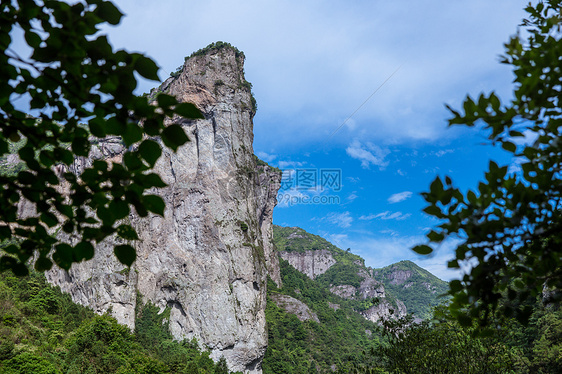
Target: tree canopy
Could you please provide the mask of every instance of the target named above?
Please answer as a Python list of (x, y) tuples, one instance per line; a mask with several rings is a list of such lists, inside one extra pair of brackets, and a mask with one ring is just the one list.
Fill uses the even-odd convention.
[[(133, 208), (140, 217), (151, 213), (163, 215), (165, 203), (159, 196), (147, 193), (150, 188), (166, 186), (160, 177), (151, 171), (165, 146), (175, 150), (189, 140), (180, 125), (165, 125), (164, 120), (177, 114), (190, 119), (203, 118), (194, 104), (180, 103), (172, 96), (161, 94), (153, 104), (133, 93), (138, 83), (137, 76), (158, 81), (158, 67), (154, 61), (142, 54), (113, 49), (106, 36), (100, 33), (100, 24), (118, 25), (123, 15), (113, 3), (102, 0), (83, 0), (72, 4), (55, 0), (16, 0), (2, 2), (0, 9), (0, 157), (4, 159), (16, 149), (21, 165), (15, 170), (5, 170), (0, 176), (0, 239), (3, 253), (0, 259), (0, 270), (9, 269), (20, 275), (27, 273), (30, 264), (40, 271), (50, 269), (54, 263), (67, 270), (73, 263), (93, 258), (95, 244), (115, 233), (126, 242), (137, 239), (136, 231), (125, 220)], [(68, 170), (78, 156), (89, 156), (93, 144), (108, 136), (119, 136), (127, 150), (121, 163), (113, 163), (98, 158), (78, 176)], [(129, 243), (115, 246), (115, 255), (123, 264), (131, 265), (136, 257), (135, 249)], [(24, 199), (33, 204), (37, 213), (27, 217), (18, 214), (18, 206)], [(28, 57), (22, 45), (23, 39), (31, 51)], [(67, 240), (62, 241), (60, 229), (66, 234)]]
[[(448, 125), (463, 125), (477, 128), (488, 133), (488, 138), (493, 145), (499, 145), (513, 156), (513, 161), (518, 170), (511, 173), (508, 166), (500, 166), (490, 160), (489, 169), (477, 190), (460, 191), (449, 177), (435, 179), (423, 196), (428, 204), (424, 211), (443, 222), (427, 234), (430, 243), (439, 243), (448, 238), (460, 239), (454, 258), (447, 266), (458, 269), (464, 266), (467, 271), (463, 278), (450, 282), (451, 310), (461, 323), (469, 326), (474, 318), (485, 325), (496, 311), (525, 323), (532, 312), (530, 301), (540, 296), (544, 290), (562, 288), (562, 143), (561, 139), (562, 119), (562, 40), (561, 0), (547, 0), (527, 7), (528, 18), (523, 20), (521, 32), (511, 38), (506, 44), (502, 63), (511, 65), (515, 76), (513, 97), (507, 102), (503, 101), (494, 93), (480, 95), (477, 99), (466, 97), (462, 110), (448, 109), (453, 113)], [(433, 250), (429, 245), (421, 245), (414, 248), (417, 253), (428, 254)]]

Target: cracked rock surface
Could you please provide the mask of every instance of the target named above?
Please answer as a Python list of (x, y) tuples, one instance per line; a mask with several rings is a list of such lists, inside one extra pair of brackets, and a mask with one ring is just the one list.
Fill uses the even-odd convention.
[[(279, 265), (272, 242), (272, 215), (281, 176), (279, 172), (263, 165), (257, 166), (253, 153), (253, 116), (255, 111), (250, 90), (243, 73), (244, 56), (231, 48), (224, 48), (186, 59), (182, 73), (164, 82), (160, 90), (175, 96), (181, 102), (193, 102), (202, 112), (206, 119), (193, 121), (179, 117), (169, 120), (182, 125), (191, 140), (174, 153), (165, 148), (154, 169), (169, 186), (153, 191), (164, 199), (166, 206), (164, 217), (153, 215), (143, 218), (131, 214), (129, 218), (141, 239), (134, 243), (138, 258), (129, 271), (113, 255), (114, 240), (109, 239), (97, 247), (94, 260), (74, 265), (69, 271), (54, 269), (46, 274), (49, 281), (71, 295), (74, 301), (93, 308), (98, 313), (110, 312), (121, 323), (133, 328), (135, 321), (135, 304), (151, 302), (162, 310), (170, 308), (170, 331), (176, 339), (197, 339), (201, 347), (210, 350), (212, 359), (225, 358), (230, 370), (261, 374), (261, 364), (267, 345), (265, 314), (267, 274), (280, 285)], [(75, 171), (79, 173), (81, 167), (96, 158), (111, 158), (118, 162), (124, 151), (112, 138), (96, 146), (89, 158), (76, 159)]]

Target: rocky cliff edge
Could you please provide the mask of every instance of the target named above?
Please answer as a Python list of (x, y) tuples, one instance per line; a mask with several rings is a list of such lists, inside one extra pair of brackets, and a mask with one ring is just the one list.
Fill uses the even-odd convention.
[[(267, 274), (279, 284), (280, 280), (278, 260), (273, 248), (272, 213), (281, 176), (279, 172), (265, 165), (257, 166), (252, 146), (255, 105), (250, 84), (245, 80), (243, 70), (244, 54), (229, 46), (215, 47), (211, 46), (187, 58), (182, 68), (150, 95), (164, 92), (173, 95), (181, 102), (193, 102), (202, 112), (206, 119), (193, 121), (176, 116), (171, 122), (181, 124), (191, 141), (173, 153), (166, 149), (154, 169), (169, 186), (155, 191), (164, 199), (166, 206), (164, 217), (154, 215), (144, 218), (131, 214), (129, 218), (141, 238), (134, 243), (138, 257), (130, 270), (117, 262), (112, 249), (115, 243), (110, 240), (97, 247), (94, 260), (74, 265), (69, 271), (55, 269), (47, 273), (48, 280), (70, 294), (74, 301), (93, 308), (98, 313), (109, 312), (121, 323), (134, 328), (136, 304), (150, 302), (170, 312), (169, 327), (176, 339), (197, 339), (202, 348), (210, 349), (213, 359), (226, 358), (230, 370), (261, 374), (261, 363), (267, 344), (265, 315)], [(118, 139), (109, 139), (96, 146), (89, 158), (76, 159), (75, 172), (98, 157), (110, 157), (118, 161), (124, 152)]]

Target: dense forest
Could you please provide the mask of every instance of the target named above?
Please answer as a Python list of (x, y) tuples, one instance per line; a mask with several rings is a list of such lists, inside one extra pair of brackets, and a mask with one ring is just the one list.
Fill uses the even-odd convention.
[(216, 363), (209, 357), (209, 352), (200, 352), (196, 341), (173, 341), (166, 322), (167, 312), (162, 313), (153, 305), (147, 304), (137, 310), (136, 330), (132, 332), (126, 327), (118, 324), (115, 319), (107, 315), (99, 316), (89, 309), (73, 303), (69, 295), (48, 284), (42, 274), (33, 273), (25, 277), (15, 277), (10, 272), (0, 273), (0, 372), (7, 374), (103, 374), (107, 373), (126, 374), (158, 374), (162, 373), (201, 374), (229, 374), (224, 358)]
[[(328, 290), (295, 269), (285, 261), (281, 260), (281, 270), (283, 286), (280, 290), (272, 281), (268, 282), (268, 299), (266, 311), (269, 343), (263, 365), (264, 373), (304, 373), (331, 372), (332, 369), (349, 370), (357, 363), (364, 363), (367, 358), (365, 354), (370, 348), (377, 349), (381, 344), (377, 325), (367, 320), (353, 310), (354, 301), (349, 301), (332, 294)], [(272, 301), (271, 296), (278, 293), (286, 294), (303, 302), (318, 316), (319, 322), (311, 320), (301, 322), (295, 315), (285, 312)]]
[[(449, 316), (445, 308), (437, 308), (432, 319), (416, 324), (409, 318), (397, 321), (389, 320), (379, 326), (366, 320), (356, 313), (347, 301), (331, 294), (282, 260), (283, 287), (279, 289), (270, 280), (270, 296), (276, 293), (289, 294), (307, 304), (318, 317), (319, 321), (302, 321), (278, 307), (268, 298), (266, 313), (268, 325), (269, 345), (263, 365), (264, 373), (328, 373), (334, 370), (339, 373), (557, 373), (562, 372), (562, 312), (557, 305), (543, 306), (541, 299), (531, 304), (533, 311), (528, 325), (524, 326), (514, 320), (498, 320), (493, 335), (476, 337), (475, 327), (463, 328)], [(195, 341), (173, 341), (167, 329), (166, 312), (159, 314), (155, 306), (148, 304), (137, 310), (137, 323), (134, 333), (107, 315), (97, 316), (90, 310), (72, 302), (70, 296), (47, 284), (42, 274), (33, 273), (23, 279), (4, 272), (0, 277), (0, 372), (10, 374), (107, 373), (210, 373), (229, 373), (224, 360), (214, 363), (207, 352), (200, 352)]]

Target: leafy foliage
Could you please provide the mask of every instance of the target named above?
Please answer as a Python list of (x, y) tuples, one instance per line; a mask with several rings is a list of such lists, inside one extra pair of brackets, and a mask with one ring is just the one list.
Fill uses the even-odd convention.
[[(266, 166), (272, 170), (279, 173), (282, 173), (281, 169), (272, 166), (267, 163), (259, 158), (254, 154), (253, 157), (255, 162), (258, 167), (264, 167)], [(260, 168), (259, 170), (261, 171), (262, 169)]]
[(233, 46), (229, 42), (218, 41), (210, 44), (209, 45), (194, 52), (189, 56), (186, 59), (197, 56), (201, 56), (205, 55), (209, 52), (214, 50), (219, 51), (223, 49), (231, 49), (235, 51), (236, 58), (245, 58), (244, 53)]
[[(476, 98), (466, 97), (462, 112), (449, 108), (454, 117), (449, 120), (449, 125), (483, 126), (492, 144), (498, 144), (512, 155), (521, 168), (521, 172), (509, 173), (508, 166), (499, 166), (491, 160), (484, 181), (480, 182), (477, 189), (464, 193), (455, 187), (449, 177), (435, 179), (427, 192), (423, 195), (428, 204), (424, 211), (444, 222), (427, 235), (430, 242), (438, 243), (451, 236), (462, 240), (456, 251), (456, 258), (447, 265), (452, 268), (459, 268), (464, 264), (470, 264), (470, 271), (460, 280), (450, 282), (451, 307), (454, 314), (463, 325), (470, 325), (472, 319), (478, 319), (484, 326), (495, 312), (500, 311), (505, 317), (515, 316), (520, 322), (527, 323), (533, 309), (523, 301), (541, 294), (544, 287), (562, 289), (562, 196), (561, 192), (562, 146), (560, 139), (562, 123), (560, 57), (562, 53), (561, 0), (549, 0), (529, 5), (526, 9), (529, 16), (522, 24), (527, 40), (523, 42), (517, 34), (508, 41), (502, 62), (512, 66), (515, 76), (514, 95), (510, 102), (504, 103), (493, 93)], [(423, 245), (413, 249), (419, 253), (431, 253), (431, 246)]]
[(463, 329), (458, 323), (449, 321), (445, 319), (432, 322), (426, 321), (413, 325), (411, 318), (397, 321), (386, 321), (385, 326), (385, 335), (387, 344), (373, 354), (379, 357), (379, 361), (385, 369), (392, 373), (499, 373), (513, 373), (516, 366), (517, 356), (506, 346), (500, 343), (499, 337), (479, 338), (474, 338), (469, 331)]
[[(10, 153), (10, 142), (23, 142), (17, 153), (23, 165), (0, 176), (0, 241), (6, 254), (0, 258), (0, 269), (11, 269), (18, 275), (28, 274), (27, 264), (31, 260), (38, 271), (50, 269), (53, 261), (66, 270), (73, 263), (92, 258), (94, 244), (115, 233), (128, 241), (134, 229), (117, 230), (116, 223), (127, 216), (133, 207), (141, 217), (150, 213), (163, 214), (163, 202), (160, 196), (145, 194), (150, 188), (164, 186), (159, 176), (150, 172), (161, 153), (162, 144), (174, 150), (189, 140), (179, 125), (164, 126), (164, 119), (177, 114), (193, 119), (203, 117), (192, 104), (180, 103), (172, 96), (161, 94), (154, 105), (150, 105), (145, 97), (136, 97), (133, 92), (137, 85), (135, 74), (151, 80), (158, 80), (158, 66), (150, 59), (140, 54), (113, 49), (105, 36), (99, 34), (100, 24), (117, 25), (123, 15), (111, 2), (102, 0), (83, 0), (72, 5), (62, 1), (17, 0), (2, 2), (0, 13), (0, 158)], [(129, 150), (120, 164), (98, 159), (79, 176), (68, 171), (76, 158), (88, 156), (93, 142), (110, 135), (118, 135)], [(118, 259), (129, 266), (134, 259), (134, 249), (127, 243), (115, 250)], [(23, 33), (25, 41), (32, 51), (30, 57), (22, 57), (12, 38), (18, 30)], [(26, 217), (18, 214), (18, 205), (24, 199), (33, 204), (38, 214)], [(72, 245), (62, 242), (56, 234), (59, 227), (74, 240)]]
[(0, 372), (8, 374), (110, 373), (123, 374), (158, 374), (169, 373), (192, 374), (228, 374), (224, 360), (214, 363), (207, 352), (200, 352), (196, 340), (179, 342), (172, 340), (166, 321), (166, 313), (158, 314), (158, 307), (148, 304), (137, 309), (137, 323), (134, 334), (107, 315), (97, 316), (91, 310), (73, 303), (68, 295), (47, 284), (43, 275), (33, 272), (28, 277), (15, 277), (9, 272), (4, 272), (0, 278)]

